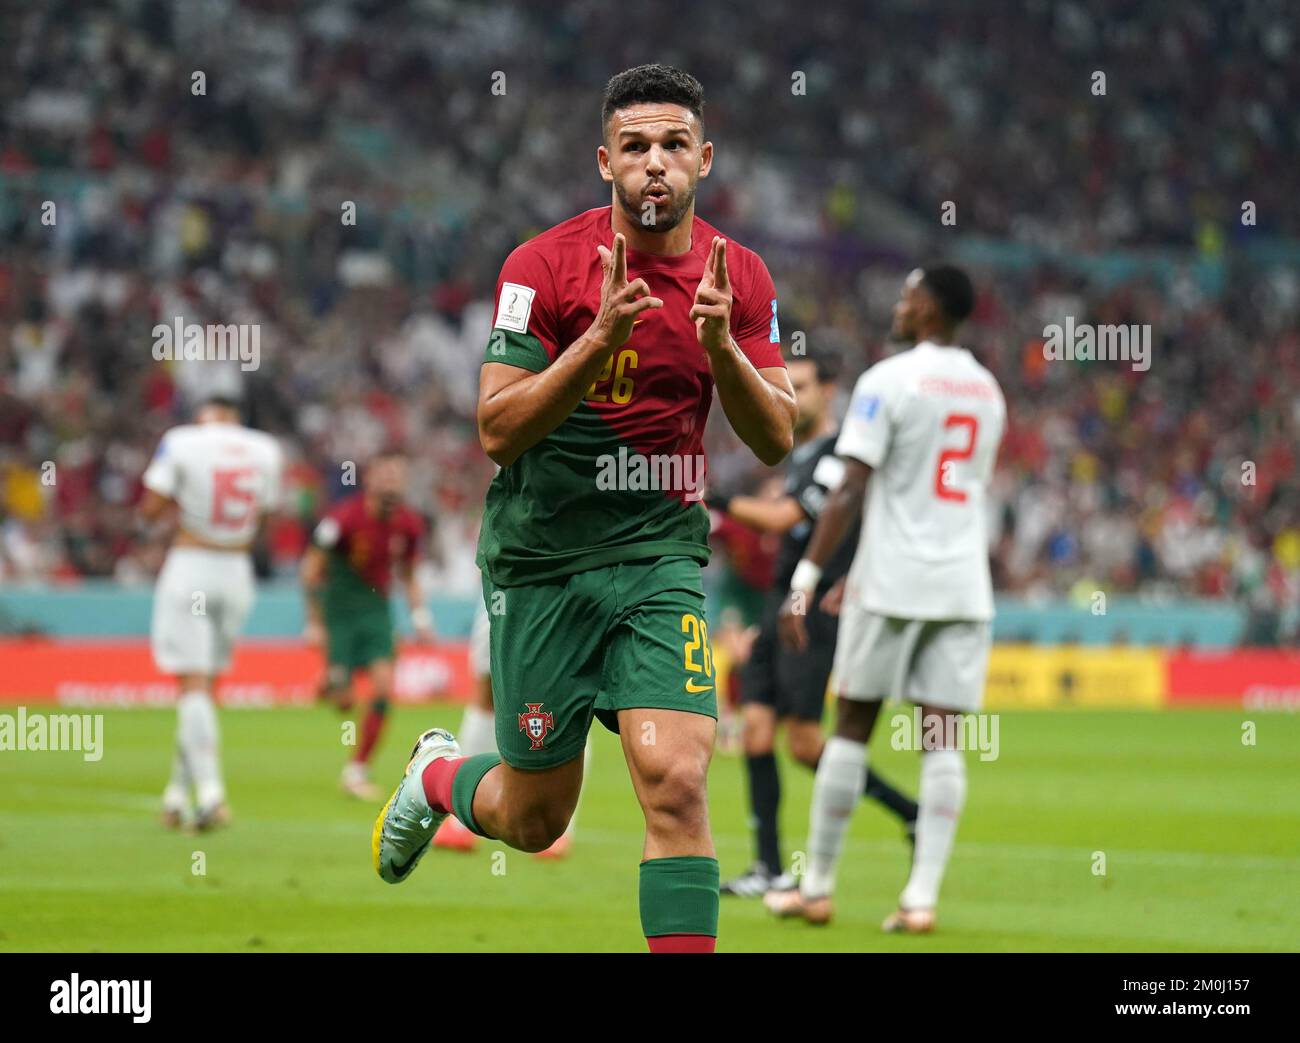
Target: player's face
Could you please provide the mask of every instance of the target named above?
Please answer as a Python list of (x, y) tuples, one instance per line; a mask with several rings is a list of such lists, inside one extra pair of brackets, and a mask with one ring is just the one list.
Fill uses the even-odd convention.
[(933, 300), (920, 281), (920, 271), (910, 274), (902, 287), (899, 300), (894, 307), (892, 333), (896, 338), (904, 340), (916, 340), (920, 338), (920, 331), (929, 320), (933, 309)]
[(806, 360), (799, 360), (788, 363), (787, 370), (795, 393), (798, 412), (794, 432), (801, 435), (820, 421), (826, 409), (829, 386), (818, 381), (816, 363)]
[(378, 498), (382, 507), (388, 510), (402, 501), (406, 483), (406, 463), (399, 457), (387, 457), (373, 463), (367, 473), (367, 490)]
[(615, 195), (626, 216), (650, 232), (667, 233), (692, 212), (697, 180), (708, 175), (712, 157), (712, 143), (702, 141), (701, 123), (686, 107), (661, 103), (643, 103), (614, 111), (606, 128), (606, 143), (598, 147), (598, 161), (602, 178), (613, 185)]

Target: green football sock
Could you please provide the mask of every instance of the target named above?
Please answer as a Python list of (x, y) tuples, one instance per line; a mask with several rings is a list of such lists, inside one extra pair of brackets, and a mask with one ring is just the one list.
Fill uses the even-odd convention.
[(459, 821), (475, 834), (490, 839), (494, 839), (479, 826), (473, 815), (473, 802), (475, 791), (485, 775), (494, 767), (502, 762), (500, 756), (494, 752), (478, 754), (467, 758), (458, 768), (452, 782), (452, 812)]
[(643, 932), (648, 939), (669, 935), (705, 936), (716, 939), (719, 913), (719, 866), (716, 858), (701, 856), (674, 856), (643, 861), (640, 865), (640, 912)]

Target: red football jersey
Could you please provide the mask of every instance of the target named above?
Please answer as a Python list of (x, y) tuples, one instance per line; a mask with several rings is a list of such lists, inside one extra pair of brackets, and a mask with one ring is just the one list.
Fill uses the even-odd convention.
[[(399, 505), (385, 517), (369, 512), (364, 494), (359, 493), (341, 501), (330, 509), (317, 527), (314, 537), (315, 544), (330, 551), (333, 565), (347, 565), (356, 579), (372, 590), (385, 595), (389, 590), (394, 562), (411, 563), (418, 557), (423, 528), (421, 518), (405, 504)], [(331, 569), (331, 578), (341, 578), (342, 572)]]
[[(574, 413), (542, 441), (497, 475), (489, 492), (478, 560), (495, 582), (506, 584), (550, 577), (637, 557), (677, 554), (707, 560), (707, 516), (699, 502), (704, 482), (703, 434), (713, 397), (713, 378), (690, 312), (717, 229), (695, 216), (690, 250), (672, 257), (626, 249), (628, 280), (643, 279), (664, 307), (642, 312), (628, 341), (615, 352)], [(483, 362), (498, 362), (540, 372), (589, 329), (598, 311), (603, 274), (596, 245), (613, 245), (610, 206), (582, 213), (518, 247), (506, 260), (498, 281), (495, 320)], [(759, 255), (727, 238), (727, 264), (733, 299), (730, 332), (742, 352), (757, 369), (782, 366), (775, 286)], [(672, 482), (639, 481), (641, 473), (673, 474)]]

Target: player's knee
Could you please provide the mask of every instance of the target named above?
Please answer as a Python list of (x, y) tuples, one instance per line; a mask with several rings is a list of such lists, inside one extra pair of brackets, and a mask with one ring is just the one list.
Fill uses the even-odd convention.
[(774, 752), (775, 729), (765, 722), (758, 722), (746, 717), (742, 731), (742, 744), (745, 755), (752, 757), (769, 755)]
[(877, 701), (859, 701), (841, 697), (838, 701), (835, 732), (836, 736), (849, 739), (856, 742), (865, 742), (869, 741), (881, 703)]
[(569, 812), (551, 808), (535, 809), (518, 823), (513, 846), (530, 853), (534, 853), (545, 850), (555, 843), (568, 827)]
[(815, 730), (796, 728), (791, 728), (788, 733), (788, 747), (791, 757), (801, 764), (808, 767), (815, 767), (819, 759), (823, 744), (819, 728)]
[(653, 776), (644, 779), (646, 793), (644, 810), (648, 818), (668, 819), (677, 824), (677, 828), (690, 828), (707, 820), (707, 808), (705, 778), (705, 769), (687, 760), (662, 766)]

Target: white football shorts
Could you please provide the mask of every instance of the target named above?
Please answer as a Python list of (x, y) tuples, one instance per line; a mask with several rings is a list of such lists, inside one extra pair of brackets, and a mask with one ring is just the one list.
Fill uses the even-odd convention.
[(171, 674), (220, 674), (229, 667), (234, 644), (252, 606), (255, 589), (252, 561), (247, 553), (188, 547), (171, 548), (156, 582), (152, 617), (151, 642), (153, 657), (159, 670)]
[(883, 616), (846, 600), (842, 608), (832, 678), (832, 691), (854, 701), (900, 700), (968, 713), (978, 712), (981, 706), (992, 639), (992, 624), (987, 621), (944, 621), (912, 620)]

